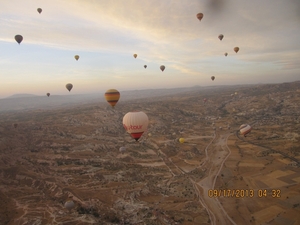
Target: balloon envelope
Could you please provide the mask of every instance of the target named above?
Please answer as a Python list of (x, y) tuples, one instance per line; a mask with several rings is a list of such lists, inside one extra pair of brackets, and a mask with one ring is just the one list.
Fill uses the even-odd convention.
[(132, 55), (135, 57), (133, 58), (137, 58), (137, 54)]
[(126, 147), (123, 146), (119, 148), (119, 151), (122, 153), (126, 151)]
[(78, 62), (79, 56), (79, 55), (75, 55), (74, 57)]
[(68, 200), (64, 205), (64, 207), (68, 209), (69, 211), (74, 208), (75, 205), (73, 201), (72, 200)]
[(204, 15), (202, 14), (204, 13), (198, 13), (197, 16), (197, 18), (201, 21)]
[(240, 126), (240, 133), (245, 136), (247, 135), (245, 134), (248, 134), (252, 129), (252, 127), (251, 126), (247, 124), (244, 124)]
[(70, 92), (73, 87), (74, 86), (70, 83), (66, 84), (66, 87), (69, 91)]
[(239, 47), (234, 47), (234, 51), (237, 53), (239, 51)]
[(223, 55), (227, 56), (229, 54), (227, 52)]
[(50, 95), (50, 93), (47, 93), (48, 98)]
[(15, 40), (20, 44), (21, 43), (23, 39), (22, 35), (15, 35)]
[(163, 65), (160, 66), (161, 71), (164, 71), (165, 70), (165, 66)]
[(143, 134), (147, 129), (149, 121), (148, 117), (144, 112), (140, 111), (141, 112), (128, 112), (123, 118), (123, 125), (125, 129), (131, 136), (133, 138), (137, 141)]
[(212, 76), (211, 79), (214, 80), (215, 78), (215, 76)]
[(221, 40), (222, 40), (224, 36), (225, 35), (221, 34), (217, 37)]
[(144, 65), (145, 70), (147, 67), (147, 65)]
[(43, 11), (41, 10), (43, 9), (39, 8), (37, 9), (38, 13), (41, 13)]
[(118, 90), (114, 89), (110, 89), (106, 91), (105, 96), (106, 101), (113, 107), (115, 106), (118, 101), (120, 97), (120, 94)]
[(185, 139), (183, 138), (179, 138), (179, 142), (182, 143), (186, 142), (185, 141)]

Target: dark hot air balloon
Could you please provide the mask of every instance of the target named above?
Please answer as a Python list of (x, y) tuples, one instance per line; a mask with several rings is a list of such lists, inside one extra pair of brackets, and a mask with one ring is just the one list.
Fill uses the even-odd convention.
[(214, 81), (215, 77), (216, 76), (211, 76), (212, 81)]
[(23, 36), (21, 35), (15, 35), (15, 39), (18, 43), (19, 44), (22, 42), (23, 38)]
[(199, 13), (196, 15), (199, 20), (201, 21), (204, 15), (202, 14), (204, 13)]
[(70, 92), (73, 87), (74, 86), (70, 83), (66, 84), (66, 87), (69, 91)]
[(164, 71), (165, 70), (165, 66), (163, 65), (160, 66), (161, 71)]
[(45, 94), (49, 97), (50, 95), (50, 93)]
[(217, 37), (220, 39), (221, 42), (222, 40), (224, 36), (225, 35), (221, 34)]
[(43, 9), (39, 8), (37, 10), (39, 14), (43, 11), (41, 10)]
[(239, 47), (234, 47), (234, 51), (237, 53), (239, 51)]

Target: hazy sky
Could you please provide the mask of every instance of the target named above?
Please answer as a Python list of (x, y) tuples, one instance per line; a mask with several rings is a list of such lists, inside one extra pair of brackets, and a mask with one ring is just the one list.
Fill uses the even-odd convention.
[[(45, 95), (47, 91), (53, 94), (62, 94), (101, 93), (110, 88), (115, 88), (121, 91), (150, 88), (162, 88), (235, 84), (288, 82), (300, 80), (300, 0), (294, 0), (152, 0), (8, 0), (0, 0), (0, 98), (19, 93), (27, 93)], [(16, 34), (22, 35), (24, 39), (20, 45), (13, 39)], [(69, 93), (64, 86), (69, 82), (74, 85), (73, 90)], [(195, 15), (201, 11), (204, 15), (202, 21), (198, 20)], [(237, 46), (241, 49), (237, 54), (232, 49)], [(165, 72), (159, 70), (160, 65), (165, 65)], [(221, 42), (218, 38), (219, 33), (225, 37)], [(77, 54), (81, 57), (77, 62), (73, 57)], [(42, 8), (42, 14), (37, 13), (37, 8)], [(216, 76), (215, 80), (211, 81), (211, 76)], [(137, 58), (132, 57), (134, 53), (138, 54)], [(228, 51), (228, 57), (223, 55)], [(145, 70), (144, 65), (149, 66)]]

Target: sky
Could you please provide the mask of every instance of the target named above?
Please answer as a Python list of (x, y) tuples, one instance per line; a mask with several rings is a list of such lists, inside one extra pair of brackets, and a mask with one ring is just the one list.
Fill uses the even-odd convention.
[[(55, 95), (98, 93), (102, 95), (107, 89), (114, 88), (120, 91), (132, 90), (202, 86), (290, 82), (300, 80), (300, 0), (125, 0), (0, 0), (0, 99), (14, 94), (23, 93), (44, 95), (48, 92)], [(24, 38), (20, 45), (13, 38), (19, 33)], [(73, 84), (73, 89), (69, 93), (65, 86), (68, 82)], [(200, 22), (196, 17), (197, 13), (203, 13), (204, 17)], [(240, 47), (238, 54), (233, 51), (234, 47)], [(217, 38), (221, 34), (225, 35), (222, 41)], [(163, 72), (159, 69), (162, 64), (166, 68)], [(37, 8), (42, 8), (42, 14), (37, 13)], [(75, 60), (74, 55), (80, 55), (79, 61)], [(211, 81), (211, 76), (215, 76), (215, 80)], [(223, 56), (226, 51), (228, 56)], [(137, 54), (137, 59), (132, 55)]]

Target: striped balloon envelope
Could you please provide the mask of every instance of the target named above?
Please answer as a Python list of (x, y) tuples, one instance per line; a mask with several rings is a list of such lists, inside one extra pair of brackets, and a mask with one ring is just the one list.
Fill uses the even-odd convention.
[(106, 101), (113, 107), (115, 106), (118, 101), (120, 97), (120, 94), (118, 90), (114, 89), (110, 89), (106, 91), (105, 96)]
[(123, 118), (123, 125), (125, 129), (131, 136), (131, 137), (137, 141), (139, 140), (139, 139), (147, 129), (149, 121), (148, 117), (144, 112), (140, 111), (141, 112), (128, 112)]
[(240, 126), (240, 132), (242, 136), (243, 134), (246, 138), (246, 134), (248, 134), (252, 129), (252, 127), (251, 126), (247, 124), (244, 124)]

